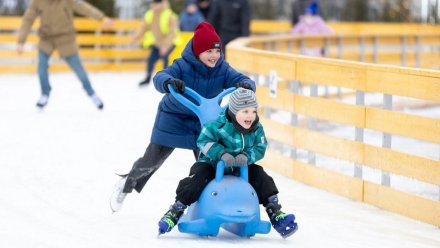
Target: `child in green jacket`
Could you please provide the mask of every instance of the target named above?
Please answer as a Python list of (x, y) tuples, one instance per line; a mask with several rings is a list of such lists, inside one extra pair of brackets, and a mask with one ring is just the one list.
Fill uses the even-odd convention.
[(205, 124), (197, 141), (200, 152), (198, 161), (191, 167), (189, 176), (180, 181), (176, 191), (175, 202), (159, 222), (159, 234), (169, 232), (178, 222), (186, 207), (197, 201), (206, 185), (215, 177), (215, 167), (218, 161), (224, 160), (226, 171), (232, 172), (234, 166), (248, 165), (249, 182), (256, 191), (259, 201), (265, 207), (272, 225), (283, 237), (288, 237), (298, 229), (294, 214), (286, 214), (281, 211), (281, 206), (278, 202), (278, 190), (272, 178), (264, 171), (263, 167), (254, 163), (263, 158), (267, 147), (267, 142), (263, 128), (258, 118), (257, 111), (258, 106), (254, 92), (243, 88), (239, 88), (230, 95), (228, 109), (215, 120)]

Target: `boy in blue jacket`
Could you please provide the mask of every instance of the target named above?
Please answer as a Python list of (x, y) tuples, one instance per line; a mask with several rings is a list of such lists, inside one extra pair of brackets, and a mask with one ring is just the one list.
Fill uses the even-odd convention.
[(159, 104), (150, 142), (143, 156), (134, 163), (129, 173), (121, 176), (110, 199), (110, 206), (113, 212), (119, 211), (127, 194), (131, 193), (134, 188), (139, 194), (148, 180), (162, 165), (175, 148), (180, 148), (192, 150), (196, 159), (199, 152), (196, 143), (197, 138), (200, 134), (201, 128), (198, 117), (190, 110), (177, 101), (169, 92), (168, 86), (172, 86), (178, 93), (184, 93), (185, 86), (192, 89), (205, 98), (213, 98), (226, 89), (232, 87), (244, 87), (255, 91), (255, 82), (248, 77), (232, 68), (223, 58), (220, 39), (212, 26), (206, 22), (202, 22), (197, 27), (192, 38), (183, 50), (181, 58), (175, 60), (172, 65), (157, 73), (153, 79), (154, 87), (160, 92), (165, 94)]
[(205, 124), (197, 141), (198, 148), (201, 152), (198, 161), (191, 167), (189, 175), (180, 181), (176, 190), (175, 202), (159, 221), (159, 233), (163, 234), (170, 231), (178, 222), (186, 207), (197, 201), (208, 183), (215, 178), (217, 161), (223, 160), (228, 171), (233, 171), (232, 167), (248, 165), (249, 181), (257, 194), (260, 204), (265, 205), (272, 226), (279, 232), (282, 237), (287, 238), (295, 232), (298, 227), (293, 214), (286, 214), (281, 211), (281, 206), (278, 202), (278, 190), (272, 178), (264, 171), (263, 167), (254, 163), (263, 158), (267, 147), (267, 143), (263, 128), (257, 114), (257, 101), (253, 91), (243, 88), (239, 88), (230, 95), (228, 109), (215, 120)]

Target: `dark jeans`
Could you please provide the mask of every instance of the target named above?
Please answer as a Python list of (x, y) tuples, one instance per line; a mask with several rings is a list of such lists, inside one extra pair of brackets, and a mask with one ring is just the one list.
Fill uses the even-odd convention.
[(158, 47), (154, 46), (151, 46), (150, 49), (150, 54), (146, 61), (147, 65), (147, 76), (151, 76), (152, 73), (155, 65), (158, 60), (161, 59), (163, 60), (163, 68), (165, 68), (168, 66), (169, 62), (169, 56), (175, 48), (175, 45), (173, 45), (167, 52), (164, 56), (160, 56), (160, 52)]
[[(131, 193), (134, 188), (139, 194), (149, 179), (161, 166), (169, 156), (173, 152), (174, 148), (160, 145), (156, 144), (149, 144), (143, 156), (134, 163), (132, 168), (128, 175), (123, 191), (125, 193)], [(194, 150), (193, 152), (196, 160), (198, 155), (198, 151)]]
[[(197, 162), (191, 167), (189, 176), (180, 181), (176, 190), (176, 200), (186, 205), (190, 205), (198, 200), (203, 190), (211, 180), (215, 178), (215, 167), (207, 163)], [(256, 164), (248, 165), (248, 170), (249, 182), (257, 193), (260, 204), (266, 205), (270, 196), (278, 194), (278, 190), (273, 179), (264, 171), (263, 167)]]

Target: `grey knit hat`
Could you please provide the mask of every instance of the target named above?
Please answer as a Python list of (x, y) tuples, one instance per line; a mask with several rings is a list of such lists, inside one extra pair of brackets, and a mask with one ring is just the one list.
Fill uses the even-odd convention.
[(258, 108), (258, 105), (256, 97), (253, 91), (248, 89), (242, 88), (238, 88), (230, 95), (229, 100), (229, 110), (235, 115), (240, 110), (245, 108), (250, 107)]

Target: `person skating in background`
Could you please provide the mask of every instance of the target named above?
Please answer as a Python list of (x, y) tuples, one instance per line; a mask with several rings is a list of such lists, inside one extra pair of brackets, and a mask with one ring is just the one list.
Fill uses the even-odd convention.
[(202, 22), (197, 27), (192, 38), (183, 50), (181, 58), (177, 59), (168, 67), (157, 73), (153, 79), (156, 90), (165, 94), (159, 104), (149, 144), (143, 156), (134, 163), (129, 173), (120, 178), (110, 199), (110, 206), (113, 212), (119, 211), (127, 194), (135, 189), (139, 194), (151, 176), (158, 170), (175, 148), (179, 148), (192, 150), (196, 159), (199, 152), (196, 144), (201, 128), (198, 117), (190, 110), (178, 102), (169, 92), (170, 85), (180, 93), (184, 93), (185, 86), (192, 89), (205, 98), (213, 98), (226, 89), (237, 86), (255, 90), (255, 82), (246, 76), (232, 68), (224, 59), (222, 55), (223, 48), (219, 37), (212, 26), (206, 22)]
[(185, 9), (180, 12), (179, 19), (180, 27), (180, 31), (187, 32), (193, 32), (199, 23), (203, 22), (204, 18), (202, 14), (199, 10), (196, 3), (196, 0), (186, 0), (185, 3)]
[[(293, 234), (298, 228), (294, 214), (287, 214), (282, 211), (277, 197), (278, 191), (273, 179), (265, 172), (264, 168), (254, 163), (264, 157), (267, 146), (267, 142), (264, 131), (257, 114), (257, 100), (253, 91), (243, 88), (239, 88), (230, 94), (228, 107), (216, 120), (205, 123), (197, 142), (198, 148), (201, 152), (198, 161), (191, 167), (189, 175), (180, 181), (176, 190), (175, 202), (159, 221), (159, 234), (163, 234), (172, 230), (183, 214), (186, 207), (197, 201), (208, 183), (215, 178), (217, 164), (221, 159), (225, 164), (225, 171), (232, 173), (234, 166), (248, 166), (249, 182), (257, 194), (259, 201), (265, 208), (273, 227), (285, 238)], [(226, 204), (223, 208), (229, 208)]]
[(18, 32), (17, 53), (22, 54), (26, 39), (36, 18), (40, 17), (40, 25), (38, 34), (39, 38), (38, 49), (38, 62), (37, 67), (41, 90), (41, 95), (36, 105), (40, 108), (44, 108), (48, 103), (51, 91), (48, 72), (49, 64), (49, 60), (53, 52), (57, 50), (59, 54), (68, 64), (80, 80), (85, 91), (99, 109), (103, 109), (104, 105), (100, 98), (96, 94), (90, 82), (87, 74), (81, 62), (76, 41), (76, 32), (73, 24), (74, 18), (74, 13), (76, 13), (102, 21), (104, 27), (110, 27), (113, 23), (111, 19), (106, 17), (102, 12), (84, 1), (80, 0), (46, 1), (48, 0), (32, 0), (22, 19), (22, 23)]
[[(306, 7), (304, 11), (304, 15), (299, 17), (299, 22), (291, 29), (291, 34), (308, 35), (330, 34), (335, 33), (325, 22), (318, 14), (318, 10), (319, 6), (317, 2), (312, 2)], [(323, 48), (306, 48), (302, 51), (304, 55), (315, 56), (323, 56)]]
[(210, 7), (210, 0), (197, 0), (197, 4), (200, 11), (203, 15), (205, 20), (208, 18)]
[(226, 47), (229, 42), (239, 37), (244, 37), (249, 36), (250, 32), (250, 19), (251, 15), (250, 8), (249, 4), (247, 0), (212, 0), (210, 6), (211, 4), (208, 20), (215, 28), (222, 40), (222, 44)]
[(132, 43), (138, 43), (143, 37), (142, 46), (150, 51), (149, 55), (146, 60), (146, 76), (144, 80), (139, 83), (141, 87), (150, 83), (154, 68), (154, 67), (160, 58), (163, 62), (163, 67), (166, 68), (169, 62), (169, 56), (175, 48), (181, 41), (179, 35), (179, 24), (178, 17), (171, 9), (167, 0), (153, 0), (151, 7), (144, 15), (144, 19), (138, 31), (132, 36)]

